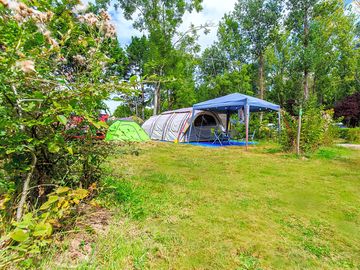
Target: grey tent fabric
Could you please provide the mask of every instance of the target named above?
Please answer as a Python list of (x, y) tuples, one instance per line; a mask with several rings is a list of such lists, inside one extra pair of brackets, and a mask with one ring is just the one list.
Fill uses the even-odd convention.
[(278, 111), (280, 110), (280, 106), (257, 98), (242, 94), (238, 93), (234, 93), (221, 97), (195, 104), (193, 107), (196, 110), (207, 110), (217, 112), (226, 112), (237, 111), (242, 108), (244, 108), (246, 104), (249, 106), (250, 112), (269, 111), (269, 110)]
[(193, 111), (192, 108), (184, 108), (178, 110), (168, 111), (156, 116), (154, 116), (147, 120), (142, 126), (152, 140), (171, 141), (185, 142), (194, 141), (206, 141), (213, 140), (213, 135), (210, 129), (216, 128), (224, 130), (224, 122), (226, 117), (225, 115), (204, 111), (194, 110), (193, 125), (190, 135), (190, 123)]

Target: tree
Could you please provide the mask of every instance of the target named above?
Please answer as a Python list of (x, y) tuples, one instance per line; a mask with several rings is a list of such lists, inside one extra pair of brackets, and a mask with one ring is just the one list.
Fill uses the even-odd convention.
[[(133, 15), (137, 13), (138, 15), (134, 22), (134, 27), (141, 31), (145, 30), (148, 31), (149, 51), (149, 58), (145, 66), (145, 73), (153, 78), (166, 78), (169, 72), (169, 67), (171, 67), (172, 60), (171, 60), (174, 50), (175, 44), (173, 44), (173, 40), (177, 34), (177, 29), (182, 22), (182, 18), (185, 12), (191, 12), (194, 10), (198, 11), (201, 10), (201, 0), (142, 0), (135, 1), (129, 0), (118, 0), (119, 5), (124, 11), (125, 18), (131, 20)], [(160, 79), (157, 82), (153, 84), (154, 94), (154, 114), (158, 114), (161, 107), (161, 91), (162, 83)]]
[(360, 125), (360, 92), (357, 92), (349, 96), (338, 102), (337, 103), (335, 107), (335, 117), (337, 118), (344, 117), (345, 124), (352, 127), (355, 127)]
[(301, 56), (301, 60), (299, 63), (303, 71), (303, 96), (306, 101), (309, 97), (309, 76), (311, 67), (312, 57), (315, 52), (311, 46), (311, 32), (311, 25), (315, 17), (314, 6), (319, 3), (319, 0), (288, 0), (287, 5), (289, 12), (287, 20), (287, 24), (293, 36), (293, 40), (298, 43), (296, 44)]
[[(126, 48), (126, 52), (128, 57), (129, 63), (127, 69), (127, 74), (128, 80), (132, 76), (137, 76), (144, 77), (145, 64), (149, 58), (149, 49), (148, 40), (145, 35), (140, 38), (138, 37), (132, 37), (130, 45)], [(140, 100), (141, 98), (141, 105), (142, 119), (146, 118), (145, 117), (146, 97), (145, 85), (142, 83), (140, 83), (141, 95)]]
[(131, 110), (128, 105), (123, 104), (125, 105), (119, 105), (115, 110), (113, 114), (113, 116), (120, 118), (123, 118), (132, 116), (133, 114)]
[(242, 64), (238, 61), (231, 61), (228, 52), (222, 47), (222, 43), (220, 41), (204, 51), (200, 60), (199, 69), (200, 67), (201, 72), (199, 81), (201, 82), (197, 95), (199, 101), (210, 99), (236, 92), (247, 94), (253, 94), (250, 75), (251, 71), (251, 67), (246, 64)]
[(235, 9), (232, 15), (237, 22), (238, 26), (238, 35), (243, 39), (246, 46), (246, 50), (251, 53), (254, 59), (256, 59), (258, 66), (258, 81), (259, 97), (263, 100), (265, 89), (265, 52), (269, 45), (274, 43), (274, 35), (279, 25), (279, 21), (281, 13), (281, 1), (275, 0), (250, 0), (246, 1), (238, 1), (235, 6)]

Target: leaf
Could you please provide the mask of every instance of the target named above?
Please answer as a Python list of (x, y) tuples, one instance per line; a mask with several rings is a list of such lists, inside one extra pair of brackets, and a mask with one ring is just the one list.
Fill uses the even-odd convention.
[(17, 150), (13, 149), (9, 149), (7, 150), (6, 151), (7, 156), (8, 155), (15, 152)]
[(52, 204), (57, 201), (58, 201), (59, 197), (55, 195), (53, 196), (49, 196), (49, 197), (48, 201), (43, 204), (40, 208), (40, 210), (44, 210), (48, 209), (51, 205)]
[(71, 155), (75, 154), (73, 152), (73, 151), (72, 147), (68, 147), (66, 148)]
[(77, 199), (79, 200), (83, 199), (88, 196), (89, 192), (88, 190), (82, 189), (77, 189), (73, 191), (71, 195), (75, 198), (73, 199)]
[(9, 194), (5, 194), (3, 198), (0, 199), (0, 210), (5, 210), (6, 208), (6, 203), (11, 200), (11, 195)]
[(40, 223), (35, 226), (33, 234), (35, 236), (46, 237), (51, 235), (52, 231), (52, 227), (50, 223)]
[(56, 189), (55, 193), (57, 194), (61, 194), (69, 191), (71, 189), (67, 187), (60, 187)]
[(130, 77), (129, 82), (132, 84), (136, 83), (136, 82), (138, 78), (136, 75), (134, 75)]
[(29, 238), (29, 234), (23, 230), (18, 228), (17, 228), (9, 234), (10, 238), (18, 242), (23, 242)]
[(60, 147), (55, 143), (54, 142), (50, 142), (48, 145), (48, 148), (49, 152), (54, 153), (58, 153), (60, 151)]
[(74, 198), (73, 201), (75, 204), (79, 204), (80, 202), (80, 200), (76, 198)]
[(62, 123), (64, 125), (68, 124), (67, 123), (67, 118), (63, 115), (58, 115), (57, 117), (58, 121)]
[(33, 226), (33, 214), (31, 213), (27, 213), (27, 214), (23, 216), (22, 220), (17, 225), (19, 228), (26, 229)]

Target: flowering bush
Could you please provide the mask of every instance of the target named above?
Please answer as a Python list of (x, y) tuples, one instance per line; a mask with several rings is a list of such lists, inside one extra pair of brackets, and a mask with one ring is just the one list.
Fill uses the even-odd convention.
[(97, 120), (99, 110), (104, 107), (102, 101), (108, 98), (112, 91), (121, 91), (125, 88), (119, 89), (118, 77), (123, 71), (121, 50), (115, 37), (115, 28), (110, 22), (110, 16), (102, 10), (99, 14), (87, 13), (85, 9), (80, 9), (77, 1), (68, 0), (62, 1), (25, 1), (21, 2), (0, 0), (0, 111), (2, 116), (0, 120), (0, 171), (5, 172), (0, 175), (0, 183), (9, 183), (13, 188), (7, 192), (11, 199), (6, 215), (10, 220), (16, 208), (16, 219), (20, 222), (24, 211), (35, 208), (46, 199), (46, 194), (52, 191), (54, 184), (74, 187), (79, 186), (85, 188), (98, 179), (100, 172), (100, 165), (106, 155), (106, 148), (98, 142), (94, 142), (90, 133), (81, 140), (71, 140), (64, 136), (64, 130), (70, 115), (81, 115), (88, 124), (98, 128), (105, 127), (104, 123)]

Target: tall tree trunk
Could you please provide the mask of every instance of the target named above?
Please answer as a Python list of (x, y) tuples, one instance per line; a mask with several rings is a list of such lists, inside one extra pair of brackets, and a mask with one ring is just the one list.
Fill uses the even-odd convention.
[(259, 95), (261, 99), (264, 99), (265, 86), (264, 81), (264, 58), (263, 53), (260, 53), (259, 58), (259, 67), (258, 71), (259, 81)]
[(160, 82), (158, 82), (155, 87), (154, 100), (154, 108), (153, 115), (158, 115), (158, 114), (160, 111)]
[[(260, 99), (264, 99), (265, 86), (264, 71), (264, 57), (263, 53), (260, 53), (259, 58), (259, 68), (258, 68), (259, 92)], [(263, 113), (260, 113), (260, 124), (262, 123), (263, 115)]]
[(145, 120), (145, 94), (144, 85), (145, 84), (141, 83), (141, 109), (142, 119)]
[(306, 101), (309, 97), (309, 87), (308, 83), (309, 75), (309, 69), (307, 53), (308, 46), (309, 40), (309, 34), (308, 15), (308, 11), (309, 7), (306, 7), (304, 14), (304, 83), (303, 88), (304, 93), (304, 98)]

